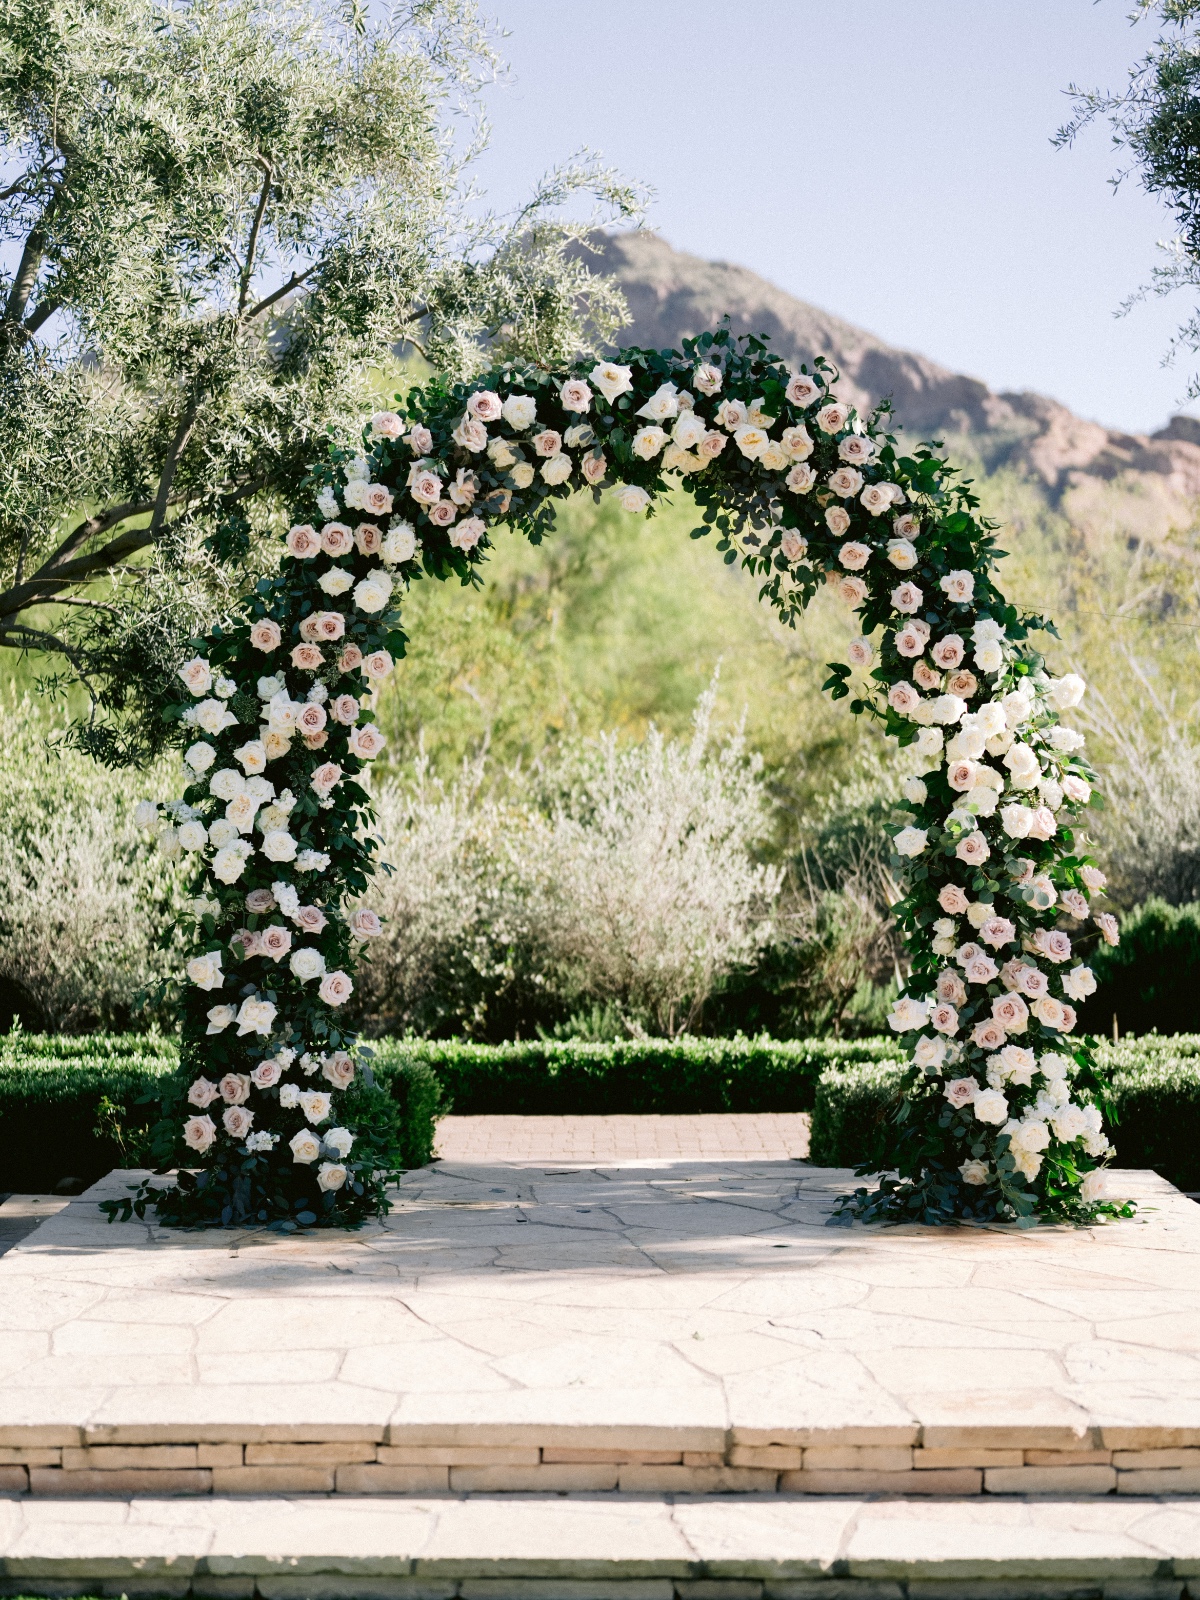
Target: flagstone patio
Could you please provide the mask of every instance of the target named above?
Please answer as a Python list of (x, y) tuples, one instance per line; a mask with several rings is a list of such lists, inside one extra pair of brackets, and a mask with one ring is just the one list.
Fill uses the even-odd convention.
[(1200, 1208), (1151, 1173), (1121, 1173), (1114, 1181), (1140, 1202), (1137, 1219), (1081, 1231), (828, 1227), (831, 1204), (853, 1176), (792, 1161), (667, 1162), (588, 1167), (445, 1163), (407, 1175), (388, 1220), (356, 1234), (172, 1233), (142, 1223), (107, 1225), (95, 1204), (137, 1177), (116, 1173), (40, 1227), (0, 1260), (0, 1489), (34, 1495), (156, 1493), (690, 1492), (1152, 1495), (1200, 1493)]

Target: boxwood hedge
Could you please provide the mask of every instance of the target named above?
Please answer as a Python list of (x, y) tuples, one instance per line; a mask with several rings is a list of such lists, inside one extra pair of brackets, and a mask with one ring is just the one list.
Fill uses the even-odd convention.
[[(564, 1114), (813, 1111), (812, 1160), (820, 1165), (853, 1166), (869, 1158), (902, 1070), (896, 1043), (890, 1040), (783, 1042), (740, 1038), (611, 1042), (539, 1041), (493, 1046), (426, 1040), (375, 1040), (373, 1070), (401, 1109), (407, 1166), (424, 1165), (432, 1156), (437, 1117), (452, 1109), (461, 1114)], [(175, 1043), (159, 1036), (38, 1036), (15, 1032), (0, 1038), (0, 1191), (48, 1192), (66, 1178), (89, 1183), (114, 1166), (142, 1163), (159, 1079), (176, 1068)], [(1200, 1035), (1151, 1036), (1103, 1047), (1101, 1056), (1114, 1072), (1117, 1159), (1121, 1165), (1153, 1167), (1188, 1192), (1200, 1191)]]

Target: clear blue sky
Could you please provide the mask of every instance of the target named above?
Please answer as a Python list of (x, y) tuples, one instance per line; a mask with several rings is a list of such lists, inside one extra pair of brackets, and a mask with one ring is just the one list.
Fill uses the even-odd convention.
[(678, 248), (746, 265), (798, 296), (995, 387), (1039, 390), (1110, 426), (1152, 431), (1180, 406), (1190, 368), (1159, 366), (1171, 332), (1190, 307), (1180, 297), (1150, 303), (1118, 321), (1115, 308), (1150, 272), (1171, 219), (1131, 181), (1114, 195), (1107, 182), (1117, 163), (1105, 128), (1096, 128), (1071, 150), (1054, 151), (1049, 138), (1068, 113), (1067, 83), (1120, 88), (1130, 63), (1153, 42), (1153, 23), (1128, 24), (1130, 0), (726, 0), (504, 0), (491, 2), (513, 72), (485, 97), (495, 137), (477, 172), (494, 205), (515, 205), (544, 168), (585, 144), (657, 190), (648, 221)]

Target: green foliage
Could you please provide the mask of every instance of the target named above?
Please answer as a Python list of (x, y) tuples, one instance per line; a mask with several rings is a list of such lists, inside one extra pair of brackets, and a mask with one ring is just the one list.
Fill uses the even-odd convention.
[(1175, 907), (1153, 897), (1121, 919), (1120, 943), (1114, 948), (1101, 943), (1089, 958), (1098, 981), (1098, 992), (1089, 999), (1082, 1013), (1083, 1025), (1105, 1035), (1110, 1032), (1115, 1017), (1120, 1032), (1141, 1035), (1155, 1030), (1162, 1034), (1186, 1034), (1200, 1027), (1200, 902)]
[[(1111, 125), (1113, 147), (1122, 152), (1126, 162), (1112, 182), (1116, 185), (1133, 172), (1146, 192), (1159, 198), (1173, 214), (1179, 232), (1162, 246), (1167, 258), (1153, 273), (1149, 284), (1132, 296), (1125, 309), (1151, 294), (1164, 295), (1179, 289), (1195, 291), (1200, 285), (1200, 29), (1198, 0), (1139, 0), (1132, 20), (1150, 16), (1164, 26), (1148, 52), (1130, 69), (1127, 84), (1121, 93), (1068, 89), (1077, 107), (1073, 119), (1058, 132), (1056, 143), (1069, 144), (1083, 127), (1100, 117)], [(1194, 352), (1200, 348), (1200, 316), (1193, 316), (1183, 324), (1172, 345)], [(1188, 392), (1190, 399), (1200, 395), (1200, 377), (1192, 377)]]
[(398, 340), (457, 373), (478, 364), (484, 344), (505, 357), (561, 362), (619, 326), (624, 303), (575, 250), (588, 224), (557, 221), (564, 201), (589, 190), (606, 216), (632, 216), (638, 202), (630, 189), (588, 157), (553, 170), (512, 219), (480, 214), (451, 127), (496, 63), (472, 0), (431, 0), (374, 14), (317, 0), (200, 0), (185, 7), (152, 0), (3, 0), (0, 79), (0, 469), (0, 645), (51, 652), (60, 685), (82, 679), (109, 716), (77, 726), (77, 741), (112, 765), (146, 756), (161, 733), (152, 712), (177, 659), (178, 642), (225, 610), (236, 590), (274, 557), (261, 546), (332, 434), (344, 438)]
[(142, 1165), (148, 1153), (149, 1128), (158, 1115), (155, 1099), (164, 1079), (176, 1070), (178, 1056), (174, 1044), (158, 1035), (39, 1036), (16, 1031), (0, 1037), (0, 1136), (5, 1154), (0, 1169), (0, 1187), (17, 1192), (47, 1192), (66, 1177), (92, 1183), (113, 1167)]
[(819, 1166), (869, 1166), (875, 1171), (886, 1141), (887, 1116), (898, 1104), (905, 1073), (902, 1060), (873, 1061), (851, 1060), (822, 1072), (815, 1089), (810, 1141), (809, 1160)]
[(547, 1040), (494, 1045), (407, 1039), (375, 1042), (381, 1081), (400, 1064), (426, 1063), (435, 1074), (455, 1114), (584, 1115), (799, 1111), (812, 1109), (819, 1075), (832, 1064), (899, 1059), (898, 1046), (891, 1040), (777, 1042), (768, 1038), (627, 1040), (609, 1043)]

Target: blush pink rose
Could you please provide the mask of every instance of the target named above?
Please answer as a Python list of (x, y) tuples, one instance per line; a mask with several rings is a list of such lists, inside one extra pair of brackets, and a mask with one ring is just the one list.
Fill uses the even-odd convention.
[(888, 693), (888, 702), (892, 708), (902, 715), (910, 717), (921, 703), (921, 697), (911, 685), (902, 681), (893, 684)]
[(324, 658), (320, 649), (317, 645), (309, 643), (303, 643), (293, 648), (290, 659), (293, 666), (299, 670), (315, 671), (324, 663)]
[(340, 780), (342, 773), (342, 769), (337, 763), (328, 762), (314, 770), (310, 778), (310, 785), (320, 798), (326, 798)]
[(947, 884), (939, 891), (938, 902), (941, 909), (949, 915), (962, 915), (966, 913), (969, 903), (967, 897), (961, 888), (952, 884)]
[(269, 1089), (278, 1083), (283, 1073), (283, 1069), (280, 1063), (274, 1059), (269, 1059), (260, 1063), (250, 1074), (251, 1080), (255, 1087), (261, 1090)]
[(348, 742), (349, 752), (363, 760), (374, 760), (382, 750), (386, 741), (384, 736), (373, 723), (353, 729)]
[(958, 1015), (955, 1007), (945, 1002), (940, 1002), (931, 1008), (929, 1016), (930, 1025), (937, 1031), (952, 1036), (957, 1032), (959, 1024)]
[(336, 557), (349, 553), (354, 548), (354, 537), (351, 529), (343, 523), (332, 521), (322, 527), (320, 539), (321, 547), (326, 554)]
[(261, 953), (277, 963), (291, 949), (292, 939), (290, 931), (278, 925), (273, 925), (262, 931), (261, 937)]
[(293, 918), (297, 925), (303, 932), (314, 935), (320, 933), (327, 924), (327, 918), (319, 907), (311, 905), (304, 905), (297, 908)]
[(275, 906), (275, 899), (270, 890), (262, 888), (250, 891), (245, 898), (245, 903), (247, 911), (253, 914), (264, 914), (270, 911)]
[(221, 1080), (218, 1087), (222, 1099), (229, 1105), (242, 1105), (249, 1099), (250, 1082), (248, 1074), (228, 1073)]
[(914, 664), (912, 672), (913, 680), (921, 687), (927, 690), (933, 690), (941, 687), (942, 675), (923, 660), (917, 660)]
[(363, 653), (357, 645), (351, 643), (344, 647), (338, 659), (337, 664), (340, 671), (346, 673), (357, 670), (363, 662)]
[(560, 453), (562, 449), (562, 438), (560, 433), (551, 429), (546, 429), (533, 436), (531, 442), (536, 453), (540, 456), (548, 458)]
[(937, 641), (931, 648), (930, 652), (934, 661), (945, 670), (952, 670), (960, 665), (964, 656), (964, 641), (957, 635), (951, 634)]
[(335, 1088), (344, 1089), (348, 1087), (356, 1075), (355, 1063), (346, 1051), (333, 1051), (322, 1065), (322, 1076)]
[(232, 1138), (236, 1140), (244, 1139), (251, 1129), (254, 1121), (254, 1114), (248, 1111), (243, 1106), (235, 1105), (230, 1107), (224, 1112), (222, 1120), (226, 1133)]
[(305, 705), (298, 718), (297, 725), (301, 733), (306, 736), (320, 733), (326, 726), (327, 716), (324, 706), (314, 702), (310, 702)]
[(333, 641), (342, 638), (345, 632), (345, 619), (341, 612), (327, 611), (317, 614), (314, 619), (317, 636), (322, 639)]
[(187, 1147), (199, 1153), (205, 1153), (216, 1139), (216, 1126), (208, 1115), (198, 1115), (187, 1119), (183, 1125), (183, 1138)]
[(348, 975), (342, 970), (324, 974), (319, 987), (319, 997), (325, 1003), (331, 1006), (340, 1006), (348, 1000), (353, 991), (353, 984)]
[(990, 857), (990, 848), (982, 832), (974, 831), (960, 839), (954, 851), (958, 859), (970, 865), (976, 866), (981, 864)]
[(974, 1102), (979, 1086), (974, 1078), (949, 1079), (943, 1087), (943, 1095), (956, 1110)]
[(200, 1077), (190, 1086), (187, 1096), (188, 1102), (202, 1111), (219, 1097), (219, 1091), (216, 1085), (204, 1077)]
[(381, 547), (382, 541), (382, 536), (378, 527), (372, 524), (363, 523), (357, 528), (354, 535), (355, 544), (361, 554), (369, 556), (377, 553)]
[(1019, 994), (1009, 993), (992, 1000), (992, 1017), (1006, 1033), (1021, 1033), (1026, 1030), (1029, 1018), (1029, 1009)]
[(320, 551), (321, 541), (312, 525), (296, 525), (289, 530), (285, 542), (289, 553), (296, 559), (306, 560), (315, 557)]
[(415, 456), (420, 457), (428, 455), (433, 445), (433, 437), (429, 429), (425, 425), (417, 424), (409, 433), (409, 444)]
[[(581, 463), (581, 471), (586, 482), (593, 485), (601, 481), (607, 471), (607, 459), (603, 452), (591, 451), (583, 457)], [(724, 440), (722, 435), (713, 435), (721, 439), (723, 444)]]
[(348, 726), (353, 725), (357, 720), (359, 714), (360, 706), (358, 699), (351, 695), (345, 694), (338, 697), (331, 702), (329, 708), (334, 719), (341, 724)]
[(948, 693), (952, 694), (964, 699), (970, 699), (975, 695), (978, 689), (978, 681), (974, 674), (968, 670), (961, 670), (952, 674), (947, 681), (946, 688)]
[(918, 610), (923, 600), (923, 593), (917, 585), (909, 582), (905, 582), (896, 587), (891, 593), (891, 602), (895, 610), (903, 614), (912, 614)]
[(311, 752), (323, 748), (328, 740), (328, 732), (323, 730), (318, 732), (303, 734), (303, 739), (306, 746)]
[(451, 545), (465, 552), (473, 549), (486, 530), (486, 525), (480, 517), (471, 517), (463, 521), (450, 536)]
[(494, 422), (500, 419), (502, 412), (502, 403), (498, 394), (490, 390), (476, 391), (467, 401), (467, 412), (477, 420), (484, 423)]
[(985, 1051), (993, 1052), (1002, 1049), (1007, 1041), (1007, 1035), (1004, 1028), (994, 1019), (987, 1019), (976, 1025), (971, 1035), (972, 1042)]
[(450, 500), (441, 500), (428, 508), (428, 516), (430, 523), (436, 527), (447, 527), (454, 522), (458, 514), (456, 506)]
[(1049, 960), (1057, 964), (1063, 963), (1071, 958), (1071, 939), (1065, 931), (1057, 930), (1048, 930), (1039, 928), (1034, 932), (1033, 941), (1038, 951)]
[(982, 940), (996, 949), (1014, 941), (1016, 936), (1015, 926), (1010, 920), (999, 916), (993, 916), (983, 923), (979, 931)]
[(265, 653), (270, 653), (279, 647), (282, 635), (279, 625), (273, 621), (266, 619), (256, 622), (251, 628), (249, 638), (252, 646)]
[(362, 496), (360, 507), (370, 515), (381, 516), (391, 512), (393, 505), (393, 497), (391, 491), (384, 485), (372, 483), (367, 486)]
[(350, 919), (350, 927), (353, 934), (360, 939), (367, 939), (380, 936), (383, 930), (381, 921), (375, 912), (367, 908), (360, 908), (354, 912)]
[(394, 669), (395, 664), (389, 652), (382, 649), (365, 656), (362, 663), (362, 671), (370, 680), (382, 680), (389, 676)]

